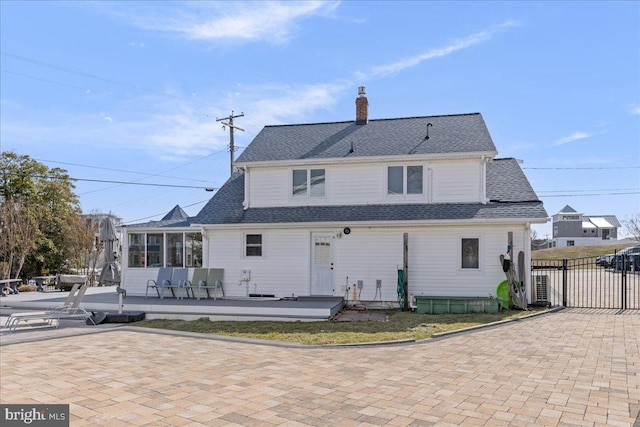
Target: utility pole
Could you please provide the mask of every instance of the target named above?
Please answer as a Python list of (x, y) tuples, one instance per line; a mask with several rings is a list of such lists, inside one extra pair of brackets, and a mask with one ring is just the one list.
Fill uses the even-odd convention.
[[(230, 175), (233, 174), (233, 167), (235, 147), (234, 142), (234, 128), (244, 132), (244, 129), (238, 127), (233, 124), (233, 119), (236, 118), (242, 117), (244, 116), (243, 112), (238, 115), (234, 115), (233, 109), (230, 116), (224, 118), (216, 119), (218, 122), (222, 121), (223, 127), (223, 131), (228, 126), (230, 130), (230, 142), (229, 146), (230, 154)], [(223, 120), (227, 120), (226, 122)]]

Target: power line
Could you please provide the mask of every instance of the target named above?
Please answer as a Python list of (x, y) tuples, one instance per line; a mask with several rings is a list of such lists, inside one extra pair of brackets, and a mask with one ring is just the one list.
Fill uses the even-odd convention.
[(524, 167), (521, 169), (538, 170), (596, 170), (617, 169), (640, 169), (640, 166), (621, 166), (615, 167), (610, 167)]
[(603, 191), (631, 191), (640, 190), (640, 189), (636, 188), (618, 188), (616, 189), (599, 189), (577, 190), (538, 190), (537, 193), (553, 193), (574, 192), (582, 192)]
[[(3, 72), (12, 74), (28, 78), (35, 80), (49, 83), (59, 85), (65, 87), (74, 89), (82, 91), (86, 93), (94, 93), (90, 89), (72, 85), (66, 83), (58, 82), (51, 80), (33, 76), (22, 73), (10, 71), (5, 69), (0, 70)], [(100, 93), (99, 91), (95, 93), (105, 94), (104, 92)]]
[[(83, 167), (87, 168), (104, 170), (118, 172), (129, 173), (133, 174), (144, 175), (148, 177), (154, 177), (152, 176), (174, 179), (188, 181), (200, 182), (207, 183), (211, 181), (193, 179), (191, 178), (184, 178), (172, 176), (163, 175), (159, 174), (150, 174), (142, 172), (103, 167), (91, 165), (87, 165), (75, 163), (58, 161), (43, 159), (33, 159), (35, 160), (43, 162)], [(196, 161), (203, 160), (217, 153), (217, 152), (210, 155), (197, 160)], [(183, 165), (190, 164), (191, 163), (187, 163)]]
[[(147, 183), (136, 182), (126, 181), (104, 180), (96, 179), (78, 178), (68, 177), (69, 180), (74, 181), (94, 182), (103, 183), (113, 183), (123, 185), (137, 185), (142, 186), (165, 187), (179, 188), (202, 189), (206, 191), (214, 191), (218, 188), (208, 187), (192, 186), (169, 184)], [(61, 179), (57, 176), (44, 175), (26, 174), (21, 174), (9, 172), (5, 174), (16, 176), (35, 178), (42, 179)]]
[[(129, 221), (123, 222), (122, 225), (125, 225), (152, 218), (162, 215), (166, 215), (166, 212), (162, 213), (160, 213), (141, 218), (136, 219)], [(193, 206), (203, 203), (205, 203), (209, 201), (209, 199), (197, 202), (185, 206), (182, 208), (187, 208)]]
[(635, 192), (628, 192), (606, 193), (602, 193), (580, 194), (568, 194), (546, 195), (541, 195), (540, 197), (546, 198), (555, 197), (573, 197), (596, 196), (608, 196), (627, 195), (640, 194), (640, 190)]
[(213, 105), (196, 101), (195, 100), (173, 95), (144, 88), (140, 86), (111, 79), (84, 72), (71, 69), (52, 64), (42, 61), (6, 52), (0, 52), (0, 55), (11, 58), (58, 70), (61, 71), (86, 77), (125, 87), (136, 90), (153, 94), (190, 102), (197, 104), (215, 108), (220, 108), (220, 107)]

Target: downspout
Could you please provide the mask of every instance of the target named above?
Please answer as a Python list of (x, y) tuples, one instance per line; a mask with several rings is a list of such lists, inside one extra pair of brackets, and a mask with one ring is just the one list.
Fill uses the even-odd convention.
[[(200, 226), (199, 228), (203, 240), (202, 255), (202, 267), (207, 267), (210, 265), (209, 258), (209, 239), (206, 233), (206, 229), (202, 226)], [(207, 260), (207, 262), (206, 263), (203, 261)]]
[(128, 267), (128, 254), (129, 250), (128, 231), (126, 226), (121, 226), (121, 236), (122, 240), (121, 243), (122, 250), (120, 254), (121, 257), (120, 262), (120, 287), (124, 288), (125, 278)]
[(249, 167), (245, 166), (241, 169), (243, 169), (245, 177), (244, 178), (244, 194), (243, 209), (246, 210), (250, 207), (250, 180)]
[(481, 184), (480, 195), (480, 200), (482, 204), (487, 204), (488, 202), (486, 187), (487, 182), (486, 178), (487, 170), (486, 164), (491, 160), (485, 155), (481, 155), (481, 165), (480, 180)]
[(525, 265), (526, 271), (524, 275), (525, 287), (529, 303), (533, 302), (533, 293), (531, 283), (531, 225), (528, 221), (525, 225), (523, 234), (525, 261)]

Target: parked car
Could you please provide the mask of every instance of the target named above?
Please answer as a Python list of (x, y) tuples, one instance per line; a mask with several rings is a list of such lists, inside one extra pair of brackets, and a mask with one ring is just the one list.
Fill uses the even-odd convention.
[(621, 251), (617, 252), (614, 258), (613, 266), (617, 272), (623, 270), (623, 257), (625, 261), (624, 263), (625, 265), (624, 269), (628, 271), (640, 271), (640, 245), (624, 248)]
[(607, 268), (613, 267), (615, 254), (605, 254), (607, 255), (598, 256), (596, 259), (596, 264), (599, 266)]

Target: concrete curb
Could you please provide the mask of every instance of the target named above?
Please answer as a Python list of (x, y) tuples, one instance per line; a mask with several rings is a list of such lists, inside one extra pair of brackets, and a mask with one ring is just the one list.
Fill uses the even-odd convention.
[(430, 338), (424, 340), (420, 340), (419, 342), (426, 341), (432, 339), (438, 339), (453, 335), (476, 331), (477, 330), (490, 328), (510, 323), (529, 319), (543, 315), (560, 311), (564, 309), (564, 307), (557, 307), (544, 311), (532, 313), (528, 315), (515, 318), (498, 321), (480, 325), (473, 326), (466, 328), (443, 332), (433, 334)]

